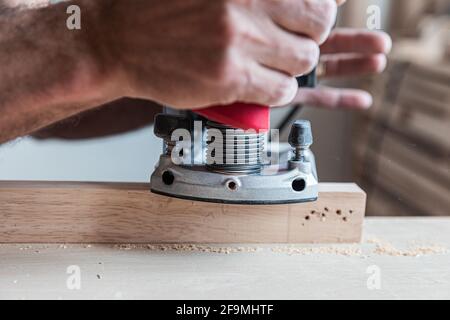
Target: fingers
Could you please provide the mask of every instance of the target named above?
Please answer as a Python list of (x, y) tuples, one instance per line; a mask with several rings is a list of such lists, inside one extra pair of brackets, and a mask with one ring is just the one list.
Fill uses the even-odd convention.
[(350, 76), (381, 73), (386, 68), (387, 62), (387, 57), (383, 54), (374, 54), (376, 55), (362, 56), (354, 56), (346, 57), (344, 56), (330, 57), (322, 59), (323, 75), (325, 77)]
[(314, 89), (300, 89), (292, 102), (302, 104), (332, 109), (340, 108), (345, 109), (362, 110), (370, 108), (373, 102), (372, 96), (368, 93), (364, 91), (355, 89), (338, 89), (326, 87), (322, 87)]
[[(245, 2), (247, 7), (244, 11), (239, 5), (236, 14), (244, 16), (250, 8), (248, 8), (249, 3), (253, 4), (253, 16), (252, 23), (245, 26), (236, 21), (236, 25), (246, 41), (239, 41), (250, 57), (254, 57), (257, 62), (269, 68), (286, 73), (292, 76), (298, 76), (309, 72), (317, 65), (320, 54), (319, 44), (327, 38), (335, 20), (337, 7), (336, 0), (285, 0), (281, 1), (267, 0)], [(261, 19), (261, 13), (255, 13), (258, 9), (262, 10), (267, 19)]]
[(294, 76), (305, 74), (310, 72), (319, 62), (320, 52), (319, 46), (312, 40), (304, 37), (295, 36), (284, 31), (275, 29), (267, 37), (267, 42), (271, 44), (266, 46), (253, 48), (252, 53), (253, 55), (259, 63), (272, 69), (283, 72), (289, 75)]
[(347, 53), (353, 53), (368, 54), (381, 53), (385, 54), (389, 53), (392, 47), (392, 41), (389, 35), (384, 32), (378, 31), (357, 30), (347, 29), (338, 29), (333, 31), (328, 39), (321, 47), (321, 53), (324, 54)]
[[(224, 58), (218, 69), (219, 80), (214, 83), (221, 83), (226, 85), (225, 89), (220, 91), (222, 94), (221, 103), (240, 101), (268, 105), (285, 105), (292, 101), (298, 90), (298, 86), (295, 76), (310, 72), (318, 63), (320, 52), (319, 45), (327, 38), (334, 23), (337, 11), (336, 0), (234, 0), (226, 8), (224, 41), (226, 54), (222, 54)], [(232, 53), (233, 59), (229, 59), (230, 53)]]
[(255, 63), (246, 71), (246, 84), (242, 86), (238, 97), (233, 101), (238, 101), (254, 103), (265, 105), (276, 106), (289, 104), (294, 98), (298, 90), (297, 81), (293, 78), (279, 72), (271, 70)]
[(377, 31), (358, 30), (346, 29), (339, 29), (332, 32), (329, 38), (321, 47), (322, 59), (321, 68), (324, 72), (323, 76), (327, 77), (359, 75), (375, 73), (381, 73), (385, 68), (387, 63), (386, 54), (389, 53), (392, 47), (392, 40), (386, 33)]
[(335, 22), (337, 11), (337, 5), (335, 0), (284, 0), (282, 1), (259, 1), (258, 3), (263, 9), (273, 20), (277, 24), (283, 28), (291, 32), (309, 37), (321, 45), (327, 38)]

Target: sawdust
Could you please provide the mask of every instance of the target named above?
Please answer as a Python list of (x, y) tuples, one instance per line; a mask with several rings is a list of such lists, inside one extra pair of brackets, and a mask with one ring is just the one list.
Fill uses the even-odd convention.
[(189, 244), (149, 244), (145, 245), (141, 244), (120, 244), (113, 247), (122, 250), (144, 249), (154, 251), (167, 251), (190, 252), (203, 252), (212, 253), (227, 254), (245, 252), (256, 252), (262, 249), (261, 248), (255, 247), (226, 247), (205, 245)]
[(447, 248), (443, 246), (435, 244), (425, 245), (423, 244), (410, 246), (405, 249), (401, 249), (396, 247), (390, 243), (386, 241), (375, 238), (370, 238), (365, 241), (371, 244), (375, 244), (375, 248), (373, 251), (374, 254), (381, 255), (397, 256), (412, 257), (417, 257), (427, 255), (444, 254), (448, 252)]
[[(254, 246), (248, 247), (230, 247), (210, 245), (188, 244), (122, 244), (114, 245), (114, 248), (122, 250), (130, 250), (143, 249), (153, 251), (197, 252), (223, 254), (246, 253), (260, 252), (267, 250), (274, 253), (293, 255), (331, 255), (354, 256), (364, 258), (368, 258), (371, 254), (404, 257), (414, 257), (430, 255), (443, 254), (448, 252), (446, 247), (434, 244), (430, 245), (416, 245), (403, 249), (397, 248), (389, 242), (374, 238), (369, 238), (362, 244), (346, 245), (310, 246), (297, 246), (293, 245), (270, 247), (269, 246), (263, 247)], [(368, 248), (363, 249), (364, 244), (375, 244), (375, 248)]]
[(310, 247), (276, 247), (271, 249), (272, 252), (279, 253), (284, 253), (289, 255), (298, 254), (302, 255), (321, 254), (331, 254), (349, 256), (362, 256), (362, 250), (360, 246), (355, 245), (353, 246), (332, 246)]
[(421, 246), (409, 248), (405, 250), (398, 249), (390, 245), (386, 246), (377, 246), (373, 253), (381, 255), (400, 256), (416, 257), (420, 256), (438, 254), (443, 254), (447, 252), (446, 248), (438, 245), (428, 246)]
[[(145, 249), (153, 251), (203, 252), (206, 253), (228, 254), (239, 253), (250, 253), (263, 251), (268, 248), (260, 247), (228, 247), (214, 246), (190, 244), (167, 244), (150, 245), (120, 244), (113, 247), (122, 250), (128, 250)], [(362, 250), (360, 246), (356, 245), (350, 246), (323, 246), (305, 247), (285, 246), (269, 247), (269, 250), (274, 253), (279, 253), (291, 255), (297, 254), (300, 255), (325, 254), (331, 254), (349, 256), (362, 256)]]
[[(256, 245), (252, 246), (228, 246), (201, 244), (120, 244), (112, 245), (113, 249), (124, 250), (147, 250), (155, 252), (173, 251), (176, 252), (193, 252), (223, 254), (253, 253), (267, 251), (274, 253), (292, 255), (332, 255), (353, 256), (363, 258), (367, 258), (372, 255), (380, 255), (396, 257), (416, 257), (443, 254), (450, 252), (445, 246), (434, 244), (426, 244), (418, 242), (412, 242), (408, 246), (400, 248), (385, 240), (380, 239), (376, 237), (367, 237), (362, 244), (344, 245), (324, 245), (318, 246), (312, 245), (260, 246)], [(24, 251), (33, 250), (34, 253), (38, 254), (45, 250), (53, 247), (64, 250), (69, 248), (67, 244), (44, 245), (29, 245), (24, 244), (17, 245), (19, 250)], [(87, 244), (81, 246), (86, 249), (92, 248), (95, 245)]]

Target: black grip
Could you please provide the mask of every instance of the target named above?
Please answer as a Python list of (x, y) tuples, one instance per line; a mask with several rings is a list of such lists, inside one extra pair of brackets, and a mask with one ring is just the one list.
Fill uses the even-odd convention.
[(316, 87), (317, 83), (316, 68), (315, 68), (309, 74), (301, 76), (302, 77), (297, 77), (297, 82), (299, 87), (314, 88)]

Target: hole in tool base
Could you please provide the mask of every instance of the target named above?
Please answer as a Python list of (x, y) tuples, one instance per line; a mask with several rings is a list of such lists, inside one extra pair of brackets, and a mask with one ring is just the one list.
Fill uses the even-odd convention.
[(175, 178), (172, 172), (168, 171), (164, 171), (162, 175), (162, 180), (164, 184), (168, 185), (172, 185), (175, 179)]
[(237, 183), (233, 181), (229, 181), (227, 184), (227, 186), (231, 191), (235, 191), (237, 188)]
[(303, 179), (297, 179), (292, 182), (292, 189), (297, 192), (301, 192), (305, 190), (306, 186), (306, 181)]

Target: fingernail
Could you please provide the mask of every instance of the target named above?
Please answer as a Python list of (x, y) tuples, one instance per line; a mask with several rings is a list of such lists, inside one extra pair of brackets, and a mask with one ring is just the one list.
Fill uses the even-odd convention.
[(386, 55), (382, 54), (378, 54), (380, 55), (377, 55), (377, 60), (378, 60), (377, 64), (377, 68), (376, 72), (378, 73), (382, 73), (386, 68), (387, 64), (387, 59)]
[(372, 95), (368, 93), (363, 93), (365, 94), (361, 95), (361, 106), (365, 109), (369, 109), (373, 104), (373, 99)]
[(386, 54), (390, 53), (392, 49), (393, 44), (392, 39), (389, 34), (385, 33), (386, 42), (385, 53)]

